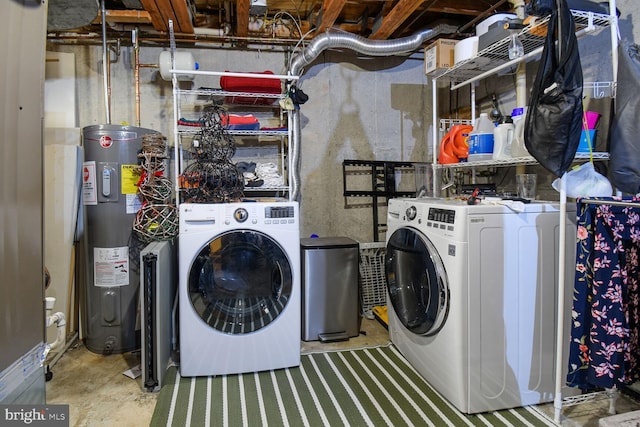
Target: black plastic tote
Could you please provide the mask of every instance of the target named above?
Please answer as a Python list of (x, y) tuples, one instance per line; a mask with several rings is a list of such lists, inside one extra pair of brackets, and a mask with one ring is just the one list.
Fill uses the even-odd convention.
[(556, 0), (556, 9), (552, 12), (548, 25), (548, 30), (539, 67), (532, 90), (525, 125), (524, 139), (527, 150), (540, 164), (558, 177), (568, 170), (573, 160), (581, 138), (583, 107), (582, 101), (583, 85), (583, 77), (573, 19), (565, 0)]

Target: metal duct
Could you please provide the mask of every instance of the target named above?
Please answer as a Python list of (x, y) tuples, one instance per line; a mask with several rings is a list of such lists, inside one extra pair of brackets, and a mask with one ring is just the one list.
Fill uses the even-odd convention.
[[(304, 67), (312, 62), (325, 50), (335, 48), (349, 49), (370, 56), (386, 56), (409, 53), (418, 49), (422, 44), (440, 34), (450, 34), (456, 32), (456, 27), (441, 23), (432, 29), (423, 30), (405, 38), (390, 40), (370, 40), (360, 36), (348, 33), (327, 32), (313, 39), (311, 43), (297, 55), (292, 58), (289, 73), (295, 76), (302, 76)], [(301, 139), (301, 130), (299, 109), (290, 112), (292, 130), (291, 135), (291, 161), (292, 169), (291, 200), (299, 200), (300, 184), (299, 168)]]

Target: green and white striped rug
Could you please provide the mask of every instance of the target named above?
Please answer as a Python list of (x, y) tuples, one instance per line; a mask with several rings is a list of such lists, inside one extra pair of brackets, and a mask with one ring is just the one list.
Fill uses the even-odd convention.
[(151, 422), (151, 426), (325, 426), (477, 426), (555, 426), (553, 422), (534, 407), (529, 407), (465, 416), (445, 400), (410, 366), (393, 345), (380, 347), (303, 355), (300, 367), (246, 374), (211, 377), (182, 378), (173, 366), (165, 378), (166, 382), (160, 392)]

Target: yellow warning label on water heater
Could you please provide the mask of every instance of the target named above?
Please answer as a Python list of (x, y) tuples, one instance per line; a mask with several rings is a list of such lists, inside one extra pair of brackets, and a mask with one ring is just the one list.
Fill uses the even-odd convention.
[(132, 165), (122, 164), (121, 167), (121, 188), (122, 194), (136, 194), (138, 191), (138, 187), (137, 185), (140, 178), (139, 169), (138, 165)]

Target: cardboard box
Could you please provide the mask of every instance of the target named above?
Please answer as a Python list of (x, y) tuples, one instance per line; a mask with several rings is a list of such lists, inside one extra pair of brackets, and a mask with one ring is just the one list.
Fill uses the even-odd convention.
[(440, 74), (445, 70), (453, 66), (454, 64), (454, 48), (458, 41), (459, 40), (445, 39), (439, 39), (427, 47), (426, 47), (424, 52), (425, 70), (425, 75), (434, 76)]

